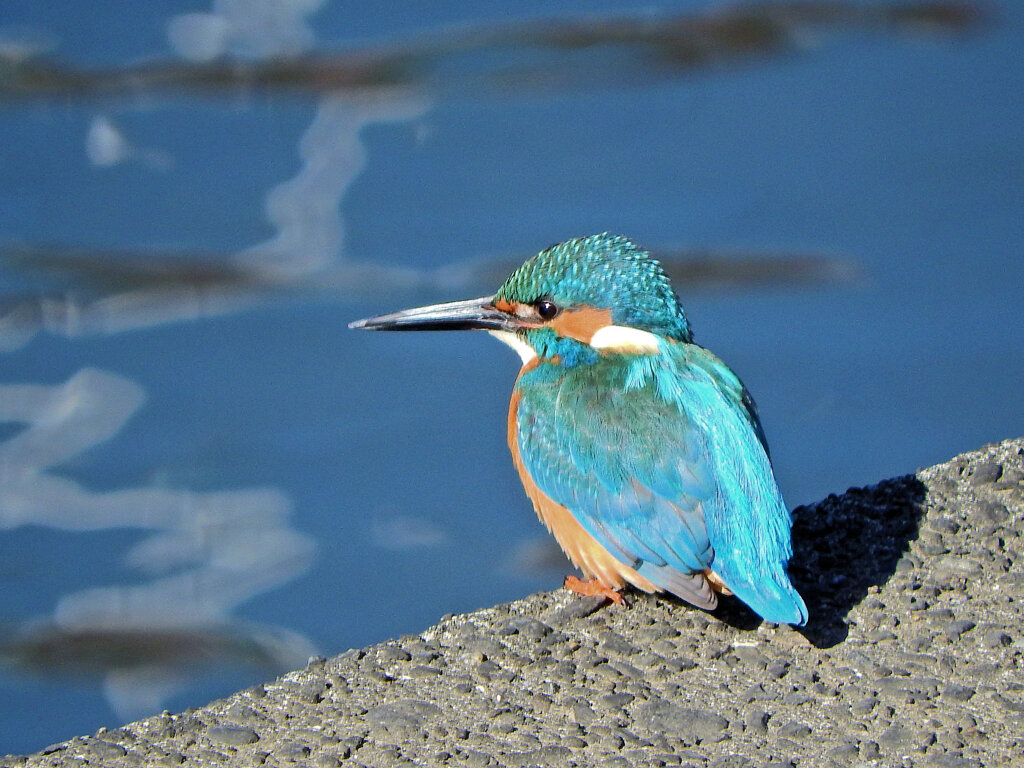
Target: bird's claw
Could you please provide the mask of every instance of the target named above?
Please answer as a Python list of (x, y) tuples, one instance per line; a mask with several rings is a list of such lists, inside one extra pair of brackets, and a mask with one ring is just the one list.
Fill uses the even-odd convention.
[(620, 605), (624, 604), (624, 599), (621, 593), (614, 589), (608, 587), (595, 578), (584, 581), (574, 575), (568, 575), (565, 579), (563, 586), (570, 591), (581, 596), (598, 596)]

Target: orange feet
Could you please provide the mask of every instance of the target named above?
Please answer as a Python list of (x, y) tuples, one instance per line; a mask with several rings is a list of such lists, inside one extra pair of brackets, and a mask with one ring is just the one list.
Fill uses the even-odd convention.
[(709, 568), (708, 568), (703, 571), (705, 577), (714, 591), (728, 596), (734, 594), (728, 587), (717, 573)]
[(570, 591), (582, 596), (600, 596), (617, 604), (623, 604), (624, 600), (620, 592), (605, 586), (596, 578), (584, 581), (574, 575), (568, 575), (565, 579), (563, 586)]

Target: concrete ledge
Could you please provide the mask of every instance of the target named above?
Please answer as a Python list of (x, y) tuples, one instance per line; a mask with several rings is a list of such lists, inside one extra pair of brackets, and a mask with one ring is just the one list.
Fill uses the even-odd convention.
[(602, 606), (558, 590), (471, 614), (449, 617), (423, 633), (343, 654), (187, 713), (160, 716), (60, 744), (33, 756), (0, 758), (3, 766), (354, 765), (377, 766), (742, 766), (781, 765), (992, 766), (1013, 764), (1024, 752), (1024, 439), (990, 445), (933, 468), (796, 509), (794, 580), (808, 602), (811, 619), (806, 631), (763, 624), (741, 605), (729, 601), (710, 615), (671, 600), (633, 594), (630, 607)]

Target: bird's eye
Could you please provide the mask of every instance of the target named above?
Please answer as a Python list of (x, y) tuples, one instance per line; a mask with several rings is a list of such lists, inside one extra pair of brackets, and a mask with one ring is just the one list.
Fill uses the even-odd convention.
[(534, 305), (539, 316), (543, 320), (548, 321), (559, 315), (560, 309), (552, 300), (546, 299), (539, 299)]

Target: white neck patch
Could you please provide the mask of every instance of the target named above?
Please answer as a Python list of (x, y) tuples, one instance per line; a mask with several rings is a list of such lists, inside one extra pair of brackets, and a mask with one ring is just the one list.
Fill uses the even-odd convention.
[[(637, 354), (657, 354), (660, 350), (658, 336), (650, 332), (626, 326), (610, 325), (601, 328), (592, 335), (590, 346), (598, 350)], [(524, 365), (537, 358), (537, 354), (534, 349), (517, 334), (510, 331), (492, 330), (487, 332), (514, 350), (518, 353)]]
[(654, 354), (660, 351), (659, 340), (658, 336), (650, 332), (632, 327), (613, 325), (609, 325), (596, 330), (591, 339), (590, 344), (594, 349), (637, 354)]
[(518, 353), (521, 358), (524, 365), (530, 362), (538, 356), (531, 346), (524, 341), (520, 336), (513, 332), (498, 330), (490, 330), (488, 333), (510, 347)]

